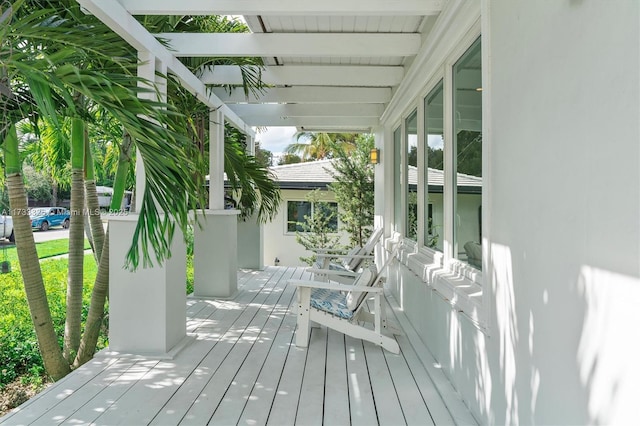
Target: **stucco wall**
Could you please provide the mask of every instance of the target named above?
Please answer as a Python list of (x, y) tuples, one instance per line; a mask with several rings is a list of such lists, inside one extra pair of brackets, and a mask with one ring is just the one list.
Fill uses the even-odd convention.
[(429, 280), (417, 276), (404, 265), (394, 265), (389, 285), (419, 334), (480, 422), (488, 424), (633, 424), (640, 416), (640, 329), (636, 312), (640, 302), (640, 55), (640, 3), (631, 0), (603, 1), (572, 0), (560, 1), (483, 1), (483, 75), (485, 164), (484, 243), (488, 250), (482, 279), (486, 328), (476, 325), (431, 287)]
[(490, 283), (492, 306), (490, 350), (491, 358), (491, 404), (486, 418), (498, 423), (511, 422), (546, 424), (634, 422), (638, 417), (640, 334), (637, 318), (625, 310), (640, 305), (640, 118), (639, 2), (627, 0), (610, 1), (491, 1), (489, 10), (491, 67), (490, 84), (490, 212), (491, 246), (494, 275)]
[[(296, 241), (295, 233), (287, 232), (286, 224), (287, 218), (287, 201), (304, 201), (309, 190), (288, 190), (286, 189), (281, 191), (283, 201), (276, 217), (271, 222), (264, 224), (264, 250), (263, 254), (264, 258), (264, 265), (274, 265), (274, 261), (276, 257), (280, 260), (279, 266), (305, 266), (306, 264), (298, 259), (299, 257), (312, 255)], [(329, 191), (322, 191), (326, 196), (321, 201), (335, 202), (335, 196), (333, 192)], [(343, 244), (348, 245), (349, 239), (344, 233), (341, 240)]]

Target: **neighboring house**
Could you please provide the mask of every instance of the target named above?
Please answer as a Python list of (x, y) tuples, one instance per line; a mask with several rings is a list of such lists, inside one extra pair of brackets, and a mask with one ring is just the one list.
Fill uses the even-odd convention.
[[(312, 190), (321, 189), (323, 196), (322, 200), (333, 206), (339, 207), (335, 201), (335, 194), (326, 186), (335, 180), (327, 170), (333, 170), (330, 160), (317, 161), (275, 166), (270, 168), (279, 184), (282, 196), (282, 203), (276, 216), (271, 222), (265, 224), (263, 230), (263, 253), (264, 265), (274, 265), (279, 259), (279, 265), (285, 266), (306, 265), (300, 260), (300, 256), (308, 256), (312, 254), (296, 241), (296, 229), (295, 222), (302, 222), (304, 215), (314, 215), (314, 207), (305, 198)], [(341, 241), (344, 246), (349, 245), (349, 235), (345, 232), (340, 230)], [(335, 224), (340, 227), (339, 221)]]
[[(112, 196), (113, 196), (113, 188), (104, 186), (96, 186), (96, 190), (98, 198), (99, 207), (102, 209), (110, 209)], [(133, 193), (132, 191), (125, 190), (121, 208), (123, 210), (127, 210), (129, 207)]]
[[(324, 201), (335, 204), (335, 195), (327, 186), (335, 180), (329, 172), (333, 171), (332, 160), (322, 160), (271, 167), (282, 193), (282, 204), (275, 218), (264, 225), (263, 244), (263, 257), (264, 265), (275, 265), (278, 258), (278, 265), (286, 266), (305, 265), (299, 258), (312, 254), (296, 241), (296, 222), (303, 221), (304, 215), (313, 215), (315, 209), (305, 198), (310, 191), (321, 189)], [(461, 239), (465, 241), (479, 242), (481, 225), (478, 219), (481, 202), (481, 191), (482, 181), (479, 177), (458, 174), (457, 183), (461, 195), (459, 214), (466, 226), (460, 229)], [(430, 189), (427, 206), (428, 234), (433, 246), (442, 248), (443, 210), (443, 187), (444, 177), (442, 171), (429, 168), (429, 185)], [(416, 167), (408, 166), (409, 193), (416, 194), (418, 175)], [(417, 229), (417, 199), (414, 197), (410, 228)], [(347, 246), (350, 238), (346, 232), (340, 231), (342, 244)], [(335, 224), (340, 228), (340, 222)]]

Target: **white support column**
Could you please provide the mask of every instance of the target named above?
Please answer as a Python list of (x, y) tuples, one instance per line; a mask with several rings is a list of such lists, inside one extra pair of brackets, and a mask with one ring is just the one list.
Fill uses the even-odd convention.
[(237, 237), (238, 243), (238, 257), (237, 261), (240, 268), (255, 269), (264, 269), (263, 240), (263, 225), (258, 221), (258, 217), (255, 215), (244, 220), (238, 221)]
[[(188, 342), (186, 334), (186, 296), (185, 292), (186, 272), (186, 247), (182, 236), (178, 231), (174, 236), (171, 247), (172, 257), (159, 266), (155, 260), (155, 254), (151, 254), (155, 266), (143, 268), (141, 264), (135, 272), (126, 271), (123, 266), (139, 216), (135, 213), (126, 216), (110, 216), (110, 254), (109, 286), (110, 350), (122, 353), (143, 354), (157, 356), (162, 358), (171, 357)], [(166, 82), (164, 78), (156, 76), (156, 68), (161, 74), (166, 74), (167, 68), (152, 55), (141, 51), (138, 56), (142, 62), (138, 70), (138, 75), (156, 83), (157, 91), (141, 94), (143, 98), (166, 101)], [(136, 211), (140, 211), (145, 189), (145, 176), (143, 162), (138, 154), (136, 172)]]
[[(264, 269), (263, 250), (263, 226), (258, 220), (257, 214), (254, 216), (238, 221), (238, 265), (240, 268), (257, 269)], [(255, 137), (248, 135), (246, 137), (246, 151), (249, 155), (256, 156), (256, 150)]]
[(238, 218), (239, 210), (224, 209), (224, 115), (219, 109), (210, 112), (210, 126), (209, 209), (205, 211), (204, 217), (199, 225), (194, 226), (194, 297), (231, 297), (237, 292), (237, 240)]
[(247, 153), (253, 156), (257, 155), (256, 154), (255, 138), (253, 136), (247, 135), (246, 137), (247, 149)]
[[(380, 150), (379, 155), (379, 164), (374, 165), (374, 183), (375, 189), (374, 194), (374, 227), (381, 227), (386, 226), (385, 233), (387, 236), (390, 232), (389, 223), (384, 223), (384, 217), (390, 217), (387, 210), (390, 210), (392, 203), (385, 203), (390, 197), (392, 185), (392, 179), (384, 179), (385, 171), (388, 172), (393, 164), (393, 146), (388, 141), (392, 139), (388, 128), (380, 126), (373, 129), (374, 137), (374, 147)], [(391, 174), (386, 176), (394, 176), (391, 168)]]
[(224, 209), (224, 115), (220, 109), (210, 111), (210, 120), (209, 127), (210, 131), (209, 174), (209, 210), (220, 210)]
[(206, 210), (200, 228), (197, 224), (194, 228), (194, 291), (193, 296), (200, 298), (214, 297), (219, 298), (225, 298), (234, 296), (237, 290), (237, 238), (238, 218), (239, 210)]
[[(186, 246), (181, 235), (175, 235), (171, 246), (172, 256), (161, 265), (156, 264), (148, 269), (141, 266), (134, 272), (124, 269), (125, 256), (131, 244), (131, 237), (136, 227), (138, 215), (109, 216), (110, 259), (109, 270), (109, 350), (120, 353), (149, 355), (164, 358), (172, 358), (189, 340), (186, 334), (186, 295), (185, 291), (186, 273)], [(150, 255), (155, 261), (155, 254)]]
[[(149, 52), (143, 51), (138, 51), (138, 58), (140, 63), (138, 66), (138, 76), (152, 82), (155, 82), (156, 59), (154, 55)], [(141, 155), (136, 155), (136, 161), (135, 176), (136, 180), (135, 189), (135, 200), (134, 211), (139, 212), (142, 206), (143, 196), (145, 189), (145, 172), (142, 160)], [(156, 97), (153, 92), (139, 94), (139, 98), (150, 99), (155, 99)], [(145, 88), (150, 89), (149, 85), (139, 82), (138, 85)]]

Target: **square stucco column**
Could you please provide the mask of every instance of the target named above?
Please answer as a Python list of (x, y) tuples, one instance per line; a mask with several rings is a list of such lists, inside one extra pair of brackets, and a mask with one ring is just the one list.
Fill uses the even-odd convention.
[(253, 216), (243, 220), (238, 221), (238, 267), (252, 269), (263, 269), (264, 265), (263, 260), (263, 227), (259, 222), (257, 216)]
[(143, 268), (141, 264), (135, 272), (124, 269), (125, 257), (129, 249), (138, 217), (137, 213), (126, 216), (110, 216), (109, 221), (109, 256), (110, 260), (109, 271), (109, 350), (122, 353), (151, 355), (163, 358), (170, 357), (186, 343), (186, 246), (180, 231), (175, 233), (171, 247), (172, 257), (159, 266), (155, 260), (155, 254), (150, 255), (155, 263), (153, 267)]
[(194, 297), (231, 297), (237, 292), (237, 259), (238, 237), (237, 233), (239, 210), (206, 210), (200, 221), (202, 226), (194, 225)]

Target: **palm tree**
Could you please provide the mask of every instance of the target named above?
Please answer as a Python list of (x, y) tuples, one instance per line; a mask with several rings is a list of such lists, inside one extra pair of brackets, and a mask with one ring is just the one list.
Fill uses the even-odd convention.
[[(81, 14), (76, 2), (15, 0), (8, 9), (0, 10), (0, 80), (2, 120), (0, 124), (12, 213), (14, 217), (16, 242), (29, 304), (46, 370), (55, 380), (69, 372), (69, 363), (64, 360), (54, 332), (27, 212), (15, 124), (24, 119), (37, 123), (38, 117), (46, 117), (55, 126), (60, 126), (58, 115), (87, 119), (86, 111), (78, 108), (73, 96), (78, 95), (98, 105), (121, 122), (131, 135), (145, 164), (147, 184), (139, 220), (128, 256), (129, 266), (135, 268), (140, 263), (161, 262), (170, 255), (169, 248), (175, 225), (187, 231), (190, 206), (204, 202), (205, 190), (193, 182), (191, 175), (196, 168), (191, 145), (186, 136), (185, 120), (171, 105), (140, 99), (136, 63), (125, 58), (133, 56), (119, 38), (94, 18)], [(155, 250), (156, 258), (151, 260), (150, 246)], [(172, 152), (171, 160), (166, 157), (166, 152)], [(86, 37), (89, 27), (93, 37)]]
[(273, 218), (277, 212), (281, 202), (281, 194), (279, 188), (267, 166), (253, 156), (247, 154), (246, 149), (241, 140), (244, 136), (236, 129), (228, 126), (225, 130), (225, 150), (224, 169), (233, 192), (238, 194), (236, 207), (241, 211), (240, 218), (245, 219), (256, 213), (259, 221), (264, 223)]
[(65, 376), (70, 370), (70, 366), (63, 356), (54, 330), (38, 257), (29, 219), (27, 200), (21, 170), (21, 161), (18, 146), (18, 139), (15, 125), (3, 122), (4, 134), (3, 142), (6, 177), (13, 220), (17, 251), (21, 268), (27, 299), (39, 346), (45, 367), (49, 375), (55, 380)]
[(65, 120), (59, 127), (48, 124), (46, 120), (40, 120), (40, 123), (33, 123), (29, 121), (22, 121), (17, 124), (17, 129), (25, 146), (26, 161), (42, 172), (47, 176), (52, 188), (52, 206), (58, 205), (58, 196), (59, 190), (69, 188), (71, 181), (69, 162), (71, 147), (67, 136), (71, 121)]
[[(241, 211), (240, 219), (245, 219), (257, 213), (259, 220), (263, 222), (275, 217), (281, 201), (280, 191), (267, 167), (246, 152), (243, 135), (233, 127), (225, 126), (224, 169), (233, 190), (240, 194), (236, 207)], [(189, 134), (202, 156), (201, 169), (194, 175), (194, 179), (204, 185), (204, 178), (207, 173), (207, 166), (204, 160), (208, 155), (209, 108), (190, 95), (178, 84), (169, 79), (168, 90), (168, 99), (179, 111), (186, 111), (189, 125)], [(140, 21), (151, 33), (188, 31), (218, 33), (249, 32), (248, 26), (225, 16), (188, 16), (170, 17), (146, 16)], [(246, 94), (260, 92), (264, 87), (261, 79), (262, 59), (255, 57), (232, 57), (230, 58), (182, 58), (183, 63), (196, 74), (204, 70), (213, 68), (217, 65), (236, 65), (240, 67), (243, 80), (242, 87)]]
[(296, 135), (296, 142), (287, 146), (286, 151), (289, 154), (301, 154), (303, 161), (316, 160), (321, 160), (327, 158), (333, 158), (338, 148), (346, 152), (352, 152), (356, 147), (355, 142), (356, 134), (346, 133), (326, 133), (298, 132)]
[[(162, 261), (170, 255), (169, 249), (175, 225), (185, 231), (189, 223), (189, 209), (204, 205), (205, 189), (192, 177), (205, 174), (201, 154), (204, 144), (197, 150), (193, 143), (197, 135), (201, 141), (207, 129), (208, 110), (176, 85), (172, 98), (175, 106), (183, 99), (190, 107), (177, 109), (172, 105), (140, 99), (138, 95), (148, 83), (136, 77), (137, 66), (135, 52), (98, 20), (81, 12), (74, 0), (16, 0), (7, 8), (0, 8), (0, 108), (3, 112), (0, 124), (0, 144), (4, 148), (9, 193), (13, 210), (20, 265), (35, 265), (32, 271), (23, 266), (25, 288), (46, 370), (55, 380), (69, 372), (71, 351), (76, 349), (76, 343), (65, 344), (65, 360), (54, 333), (30, 225), (28, 220), (15, 125), (28, 118), (38, 133), (38, 123), (44, 120), (60, 135), (67, 117), (76, 124), (78, 138), (81, 122), (96, 134), (94, 123), (116, 120), (122, 127), (123, 135), (115, 187), (126, 180), (133, 148), (138, 150), (146, 169), (146, 187), (139, 220), (127, 258), (130, 268)], [(272, 217), (279, 203), (279, 193), (266, 171), (240, 149), (238, 141), (231, 141), (225, 148), (229, 175), (242, 190), (241, 205), (247, 214), (257, 211), (261, 218)], [(100, 260), (84, 333), (73, 365), (77, 366), (89, 360), (94, 353), (108, 288), (108, 236), (102, 246), (95, 237), (96, 258)], [(245, 91), (260, 89), (260, 59), (219, 58), (214, 60), (196, 60), (189, 65), (195, 70), (221, 63), (235, 63), (252, 66), (243, 68)], [(230, 24), (223, 18), (182, 17), (159, 19), (176, 28), (187, 25), (220, 26), (221, 30)], [(91, 182), (95, 183), (95, 171), (89, 154), (84, 158), (85, 186), (90, 212), (96, 200), (91, 195)], [(194, 115), (186, 117), (176, 111), (196, 111)], [(80, 161), (74, 161), (74, 169), (80, 170)], [(155, 259), (151, 258), (149, 247), (154, 249)], [(233, 23), (233, 31), (244, 30)], [(85, 154), (93, 152), (85, 146)]]
[(65, 327), (63, 351), (63, 355), (71, 364), (80, 344), (81, 334), (81, 320), (84, 258), (84, 170), (85, 155), (84, 148), (85, 122), (79, 118), (72, 118), (71, 145), (71, 154), (72, 176), (69, 237), (68, 272)]

